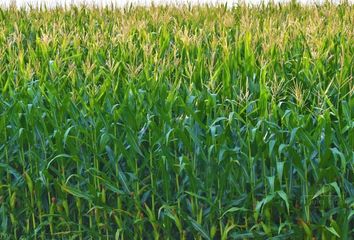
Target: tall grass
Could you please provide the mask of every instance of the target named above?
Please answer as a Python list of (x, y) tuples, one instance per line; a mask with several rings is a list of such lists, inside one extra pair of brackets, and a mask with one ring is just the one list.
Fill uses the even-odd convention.
[(354, 192), (354, 120), (353, 76), (354, 56), (354, 6), (346, 4), (337, 5), (303, 6), (292, 3), (284, 5), (238, 6), (231, 9), (221, 6), (127, 8), (123, 10), (105, 8), (35, 9), (30, 11), (0, 8), (0, 238), (9, 239), (257, 239), (276, 237), (280, 239), (349, 239), (353, 236)]

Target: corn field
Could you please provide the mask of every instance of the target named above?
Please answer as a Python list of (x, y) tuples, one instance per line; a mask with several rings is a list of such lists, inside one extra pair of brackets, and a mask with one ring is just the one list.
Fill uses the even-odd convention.
[(347, 4), (300, 5), (294, 2), (286, 4), (238, 5), (231, 8), (223, 5), (127, 7), (120, 9), (109, 7), (80, 7), (24, 10), (12, 7), (0, 9), (0, 239), (298, 239), (351, 239), (354, 235), (354, 124), (353, 72), (354, 68), (354, 5)]

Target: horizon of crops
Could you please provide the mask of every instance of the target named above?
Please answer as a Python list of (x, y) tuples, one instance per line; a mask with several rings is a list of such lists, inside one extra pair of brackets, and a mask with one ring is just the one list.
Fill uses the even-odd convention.
[(268, 239), (349, 239), (353, 236), (354, 194), (353, 180), (354, 146), (354, 100), (353, 96), (354, 36), (354, 6), (347, 4), (333, 5), (329, 4), (304, 6), (294, 3), (277, 5), (270, 4), (254, 7), (239, 5), (229, 9), (224, 6), (145, 7), (132, 7), (123, 9), (95, 8), (46, 9), (26, 11), (13, 8), (0, 10), (0, 239)]

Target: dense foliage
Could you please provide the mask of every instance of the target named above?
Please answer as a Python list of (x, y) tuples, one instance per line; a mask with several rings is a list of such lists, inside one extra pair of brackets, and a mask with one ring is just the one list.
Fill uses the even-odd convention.
[(282, 239), (350, 239), (353, 235), (354, 207), (354, 101), (353, 94), (354, 38), (354, 6), (347, 4), (336, 5), (304, 6), (293, 3), (285, 5), (237, 6), (232, 8), (200, 6), (164, 7), (132, 7), (124, 9), (88, 8), (18, 10), (13, 8), (0, 9), (0, 238), (77, 239), (238, 239), (278, 237)]

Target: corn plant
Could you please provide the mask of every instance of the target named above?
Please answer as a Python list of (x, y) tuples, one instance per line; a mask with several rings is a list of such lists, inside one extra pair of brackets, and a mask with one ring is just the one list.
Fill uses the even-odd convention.
[(354, 106), (353, 89), (354, 43), (354, 7), (348, 3), (303, 6), (294, 2), (286, 4), (237, 5), (232, 7), (221, 5), (128, 7), (124, 8), (100, 7), (34, 8), (30, 9), (0, 8), (0, 239), (306, 239), (352, 239), (354, 215)]

